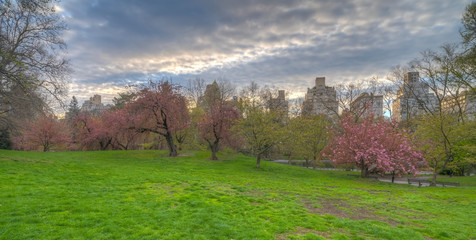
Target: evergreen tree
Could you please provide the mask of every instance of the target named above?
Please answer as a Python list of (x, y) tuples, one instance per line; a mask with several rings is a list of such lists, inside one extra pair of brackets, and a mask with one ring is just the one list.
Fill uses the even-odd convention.
[(68, 112), (66, 113), (66, 117), (69, 123), (74, 118), (80, 113), (80, 109), (78, 105), (78, 102), (75, 96), (73, 96), (68, 108)]
[(7, 128), (4, 128), (0, 130), (0, 149), (12, 149), (12, 143), (10, 138), (10, 134)]

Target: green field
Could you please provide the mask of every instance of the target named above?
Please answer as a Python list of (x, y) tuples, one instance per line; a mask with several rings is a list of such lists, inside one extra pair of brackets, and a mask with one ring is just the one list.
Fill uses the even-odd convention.
[(319, 171), (268, 162), (262, 163), (262, 168), (256, 170), (254, 159), (245, 156), (232, 154), (219, 156), (222, 161), (210, 161), (208, 152), (186, 153), (177, 158), (168, 158), (166, 152), (146, 151), (61, 152), (42, 153), (6, 151), (0, 150), (0, 239), (7, 239), (476, 239), (476, 193), (475, 178), (461, 178), (462, 183), (469, 182), (468, 186), (444, 188), (419, 188), (414, 186), (385, 183), (348, 176), (348, 172), (330, 171)]

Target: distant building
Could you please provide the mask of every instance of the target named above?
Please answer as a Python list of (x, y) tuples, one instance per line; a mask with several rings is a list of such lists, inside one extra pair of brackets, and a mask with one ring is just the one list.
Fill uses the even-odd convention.
[(463, 116), (464, 115), (473, 118), (476, 116), (476, 96), (472, 95), (467, 91), (463, 91), (459, 96), (455, 97), (447, 97), (443, 100), (442, 105), (442, 110), (451, 113), (458, 114), (460, 110)]
[(338, 103), (336, 99), (336, 91), (334, 87), (330, 87), (325, 85), (325, 77), (317, 77), (315, 81), (315, 86), (311, 88), (308, 88), (303, 104), (302, 110), (303, 114), (314, 115), (318, 115), (320, 114), (330, 116), (336, 116), (338, 113)]
[(369, 115), (367, 114), (372, 114), (377, 118), (383, 116), (383, 96), (381, 95), (375, 95), (372, 93), (362, 93), (359, 97), (352, 102), (350, 106), (352, 112), (363, 118), (364, 118)]
[(102, 111), (109, 109), (109, 106), (104, 106), (101, 102), (101, 95), (99, 95), (95, 94), (95, 95), (88, 100), (87, 100), (82, 104), (81, 111), (87, 111), (93, 113), (98, 114)]
[(438, 106), (436, 97), (433, 93), (429, 93), (429, 89), (428, 85), (420, 81), (419, 72), (409, 72), (404, 75), (404, 83), (399, 89), (397, 93), (397, 99), (393, 101), (392, 108), (393, 112), (392, 119), (398, 122), (408, 120), (418, 116), (429, 111), (435, 111)]
[(285, 98), (285, 90), (278, 90), (278, 96), (275, 98), (272, 97), (269, 99), (268, 106), (269, 104), (268, 108), (275, 111), (277, 110), (286, 113), (288, 112), (288, 102)]

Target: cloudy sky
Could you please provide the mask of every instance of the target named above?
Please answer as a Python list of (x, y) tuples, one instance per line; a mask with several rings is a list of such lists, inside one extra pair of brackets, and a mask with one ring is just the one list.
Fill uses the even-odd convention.
[(459, 41), (458, 31), (462, 14), (469, 0), (381, 0), (317, 0), (313, 1), (265, 0), (156, 1), (152, 0), (63, 0), (57, 7), (58, 12), (64, 16), (69, 28), (64, 37), (68, 45), (68, 51), (74, 70), (71, 80), (70, 94), (75, 95), (82, 101), (94, 94), (101, 94), (107, 103), (126, 85), (152, 79), (172, 78), (175, 83), (183, 84), (189, 79), (200, 77), (210, 82), (218, 78), (228, 79), (239, 87), (255, 81), (261, 85), (265, 84), (292, 91), (291, 96), (303, 96), (308, 87), (312, 87), (316, 76), (325, 76), (328, 85), (377, 77), (385, 77), (393, 66), (406, 63), (416, 57), (423, 50), (430, 48), (434, 49), (444, 43)]

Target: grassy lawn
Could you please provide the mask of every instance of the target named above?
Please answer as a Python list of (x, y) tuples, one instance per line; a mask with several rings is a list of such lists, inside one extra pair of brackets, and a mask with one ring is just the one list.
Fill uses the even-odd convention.
[(319, 171), (268, 162), (264, 162), (261, 169), (256, 169), (254, 159), (240, 155), (221, 155), (222, 161), (208, 161), (210, 154), (206, 152), (191, 153), (177, 158), (166, 158), (167, 152), (145, 151), (66, 152), (48, 153), (0, 151), (0, 239), (7, 239), (476, 239), (476, 178), (467, 178), (470, 186), (443, 188), (421, 188), (405, 185), (387, 183), (347, 176), (347, 172), (333, 171)]

